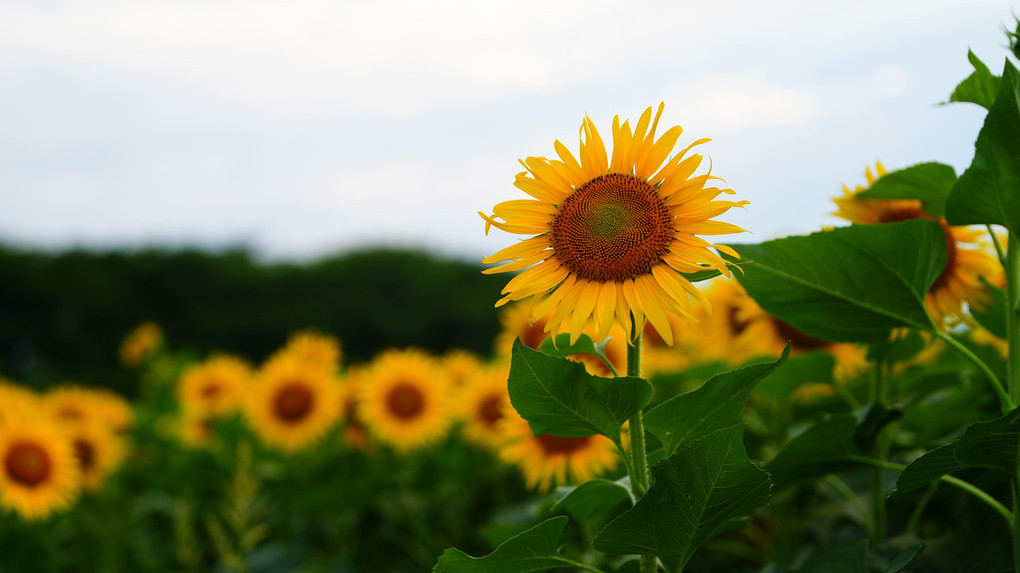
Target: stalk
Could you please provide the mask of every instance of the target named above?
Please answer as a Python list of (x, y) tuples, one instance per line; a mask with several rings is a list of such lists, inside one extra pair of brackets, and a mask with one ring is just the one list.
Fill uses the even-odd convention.
[[(872, 467), (870, 479), (872, 518), (872, 542), (875, 546), (884, 542), (886, 515), (886, 499), (884, 491), (885, 471), (882, 467)], [(875, 361), (872, 390), (872, 403), (876, 406), (885, 406), (887, 391), (884, 364), (883, 360), (879, 359)], [(880, 431), (876, 439), (873, 453), (879, 460), (886, 461), (887, 454), (883, 437), (885, 431)]]
[[(632, 490), (636, 500), (644, 495), (650, 487), (645, 436), (643, 424), (643, 412), (639, 410), (629, 418), (631, 453), (630, 475)], [(627, 347), (627, 376), (640, 378), (641, 374), (640, 360), (642, 336), (639, 334), (632, 344)], [(656, 559), (654, 555), (641, 555), (641, 573), (656, 573), (657, 569)]]

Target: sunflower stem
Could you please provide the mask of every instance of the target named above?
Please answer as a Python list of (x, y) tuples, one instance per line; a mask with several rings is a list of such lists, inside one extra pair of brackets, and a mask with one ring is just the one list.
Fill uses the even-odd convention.
[[(881, 544), (885, 539), (886, 499), (884, 488), (885, 480), (885, 469), (881, 467), (873, 467), (871, 471), (870, 482), (872, 510), (872, 543), (876, 545)], [(883, 360), (879, 359), (875, 361), (872, 383), (872, 405), (884, 407), (886, 403), (887, 385), (885, 374), (885, 364)], [(887, 457), (886, 443), (883, 438), (884, 432), (880, 431), (876, 439), (873, 453), (878, 459), (885, 461)]]
[[(636, 500), (642, 497), (650, 487), (649, 480), (649, 470), (647, 458), (645, 435), (643, 424), (643, 412), (639, 410), (629, 418), (631, 453), (632, 462), (629, 467), (631, 480), (631, 487)], [(627, 347), (627, 376), (641, 378), (641, 368), (640, 364), (642, 336), (639, 334), (632, 344)], [(654, 573), (658, 570), (655, 555), (641, 555), (641, 573)]]

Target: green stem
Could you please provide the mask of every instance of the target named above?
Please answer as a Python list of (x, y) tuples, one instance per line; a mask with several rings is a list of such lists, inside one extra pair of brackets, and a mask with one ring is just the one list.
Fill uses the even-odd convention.
[(930, 484), (928, 489), (916, 506), (912, 514), (904, 531), (909, 535), (914, 534), (921, 516), (925, 508), (934, 496), (938, 488), (938, 481), (932, 481)]
[[(1003, 505), (987, 493), (979, 488), (965, 481), (950, 475), (943, 475), (938, 480), (948, 483), (965, 491), (982, 501), (1006, 519), (1009, 524), (1013, 522), (1014, 514)], [(908, 466), (901, 464), (870, 458), (863, 456), (850, 456), (849, 459), (859, 463), (901, 472)]]
[(970, 359), (985, 375), (989, 381), (1000, 402), (1001, 409), (1004, 415), (1014, 409), (1014, 403), (993, 371), (989, 368), (987, 364), (978, 357), (964, 345), (951, 336), (940, 330), (935, 329), (934, 334), (938, 337)]
[[(643, 412), (639, 410), (629, 418), (629, 423), (631, 450), (631, 461), (630, 468), (631, 486), (635, 499), (642, 497), (650, 487), (649, 472), (646, 448), (645, 433), (643, 423)], [(642, 336), (639, 334), (632, 344), (627, 347), (627, 377), (641, 377), (641, 366), (640, 364)], [(654, 573), (658, 570), (655, 555), (645, 554), (641, 556), (641, 573)], [(635, 325), (635, 328), (643, 328), (643, 325)]]
[(1006, 255), (999, 241), (990, 224), (986, 225), (987, 230), (988, 228), (989, 235), (996, 251), (1001, 265), (1005, 268), (1007, 265), (1006, 259), (1007, 259)]
[(829, 474), (825, 479), (826, 483), (840, 494), (851, 504), (861, 517), (862, 520), (868, 520), (870, 515), (867, 509), (862, 502), (860, 498), (844, 481), (834, 474)]

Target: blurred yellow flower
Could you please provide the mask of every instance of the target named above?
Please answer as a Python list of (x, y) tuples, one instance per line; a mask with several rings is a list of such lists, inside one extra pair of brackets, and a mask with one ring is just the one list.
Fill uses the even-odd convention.
[(459, 416), (463, 423), (463, 433), (465, 440), (486, 448), (495, 450), (501, 443), (503, 439), (499, 431), (499, 421), (503, 418), (505, 409), (510, 407), (507, 381), (509, 373), (509, 364), (503, 361), (480, 368), (459, 390), (456, 401), (459, 409)]
[(545, 434), (534, 436), (526, 420), (520, 417), (513, 408), (506, 408), (504, 417), (500, 422), (500, 430), (505, 443), (498, 454), (504, 462), (518, 467), (523, 474), (528, 488), (546, 492), (554, 485), (579, 484), (614, 470), (618, 463), (618, 455), (614, 443), (604, 436), (596, 435), (585, 437), (564, 437)]
[(117, 435), (109, 428), (97, 423), (75, 424), (67, 428), (68, 433), (78, 465), (82, 485), (85, 490), (95, 490), (101, 487), (107, 477), (120, 466), (126, 451), (126, 445), (123, 438)]
[(54, 512), (68, 508), (77, 498), (80, 492), (80, 477), (78, 465), (69, 437), (52, 421), (44, 417), (31, 419), (23, 418), (10, 421), (0, 426), (0, 507), (15, 511), (27, 520), (43, 519)]
[(161, 329), (155, 322), (147, 321), (139, 325), (125, 336), (119, 348), (119, 354), (122, 364), (129, 366), (136, 366), (144, 362), (154, 355), (163, 343), (164, 337)]
[(199, 415), (206, 414), (214, 416), (230, 414), (239, 410), (246, 394), (252, 389), (254, 373), (246, 361), (231, 355), (219, 354), (186, 368), (177, 384), (177, 397), (183, 409)]
[(300, 361), (312, 367), (320, 368), (330, 374), (336, 373), (339, 369), (342, 355), (340, 341), (334, 337), (312, 330), (305, 330), (291, 334), (285, 346), (272, 356), (270, 360), (286, 357)]
[(365, 374), (359, 398), (359, 416), (374, 437), (381, 442), (388, 444), (398, 451), (406, 451), (433, 443), (445, 437), (453, 421), (454, 415), (451, 384), (444, 371), (435, 359), (416, 349), (386, 351), (376, 357)]
[(322, 437), (339, 418), (341, 405), (339, 384), (333, 376), (318, 365), (292, 357), (283, 357), (269, 362), (260, 370), (257, 381), (246, 403), (245, 413), (252, 429), (265, 444), (289, 452), (294, 452), (307, 446)]

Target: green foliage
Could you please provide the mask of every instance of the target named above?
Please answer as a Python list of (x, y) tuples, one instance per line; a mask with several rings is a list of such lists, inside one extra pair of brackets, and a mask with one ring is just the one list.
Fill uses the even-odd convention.
[(622, 448), (620, 428), (629, 417), (647, 405), (652, 395), (652, 386), (643, 379), (630, 377), (605, 378), (589, 375), (582, 364), (567, 359), (547, 355), (529, 348), (518, 339), (513, 344), (508, 388), (512, 404), (519, 414), (528, 421), (535, 435), (548, 434), (572, 437), (589, 436), (598, 433), (609, 438)]
[(581, 521), (591, 521), (601, 519), (609, 511), (625, 502), (630, 506), (634, 505), (635, 500), (629, 485), (629, 477), (618, 481), (612, 481), (604, 479), (593, 479), (574, 487), (562, 488), (556, 492), (559, 498), (549, 511), (565, 510), (572, 518)]
[(1020, 233), (1020, 163), (1017, 159), (1020, 155), (1020, 73), (1007, 59), (1000, 86), (994, 102), (990, 108), (976, 142), (974, 159), (955, 184), (946, 204), (946, 220), (953, 225), (982, 224), (996, 224), (1004, 226), (1012, 233)]
[(1004, 289), (986, 283), (986, 289), (990, 296), (986, 304), (975, 304), (971, 306), (971, 314), (980, 325), (999, 338), (1007, 338), (1007, 327), (1006, 323), (1007, 309), (1006, 293)]
[(864, 455), (855, 442), (855, 435), (858, 424), (857, 418), (851, 414), (840, 414), (818, 422), (790, 441), (775, 458), (765, 466), (777, 491), (791, 486), (799, 482), (814, 479), (827, 474), (840, 471), (855, 463), (854, 459)]
[(931, 451), (912, 462), (899, 476), (894, 493), (898, 495), (926, 484), (947, 474), (970, 468), (986, 468), (997, 469), (1012, 475), (1016, 475), (1017, 443), (1020, 436), (1020, 407), (1006, 415), (992, 420), (971, 424), (960, 439)]
[(938, 217), (944, 216), (946, 200), (957, 178), (955, 171), (952, 166), (934, 162), (929, 162), (888, 173), (880, 178), (867, 189), (857, 195), (861, 199), (883, 199), (887, 200), (908, 199), (916, 199), (921, 201), (922, 209), (928, 214)]
[(566, 333), (547, 338), (539, 345), (539, 350), (547, 355), (564, 358), (579, 355), (589, 355), (598, 357), (607, 367), (610, 372), (615, 372), (615, 368), (605, 353), (605, 347), (609, 340), (608, 338), (596, 345), (587, 334), (581, 334), (574, 344), (570, 344), (570, 334)]
[(682, 445), (700, 437), (737, 423), (751, 393), (756, 384), (777, 369), (788, 357), (790, 349), (788, 344), (781, 357), (775, 362), (752, 365), (714, 376), (698, 389), (672, 398), (649, 411), (644, 418), (646, 429), (660, 441), (667, 456), (672, 455)]
[(967, 102), (974, 103), (988, 109), (992, 107), (999, 89), (1001, 78), (991, 73), (989, 69), (972, 51), (968, 50), (968, 59), (976, 70), (958, 85), (950, 97), (950, 102)]
[(743, 424), (738, 424), (712, 433), (683, 445), (677, 452), (653, 468), (654, 484), (635, 506), (607, 525), (594, 539), (594, 549), (612, 554), (650, 554), (658, 556), (670, 573), (680, 571), (703, 542), (731, 519), (745, 515), (753, 509), (766, 505), (770, 499), (770, 484), (768, 475), (748, 460), (743, 444)]
[(822, 549), (811, 555), (800, 569), (798, 573), (870, 573), (867, 563), (869, 542), (865, 539), (853, 541), (839, 544)]
[(568, 517), (555, 517), (542, 522), (505, 542), (489, 555), (482, 557), (474, 558), (457, 549), (447, 549), (440, 557), (432, 573), (529, 573), (567, 567), (589, 568), (582, 564), (560, 555), (558, 549), (559, 538), (568, 521)]
[(887, 338), (892, 328), (911, 327), (929, 330), (934, 328), (924, 306), (925, 295), (946, 264), (946, 239), (944, 231), (936, 222), (921, 219), (880, 225), (855, 225), (805, 236), (774, 240), (756, 245), (732, 245), (742, 258), (751, 261), (743, 266), (744, 272), (738, 278), (752, 298), (765, 310), (810, 336), (832, 341), (865, 342)]

